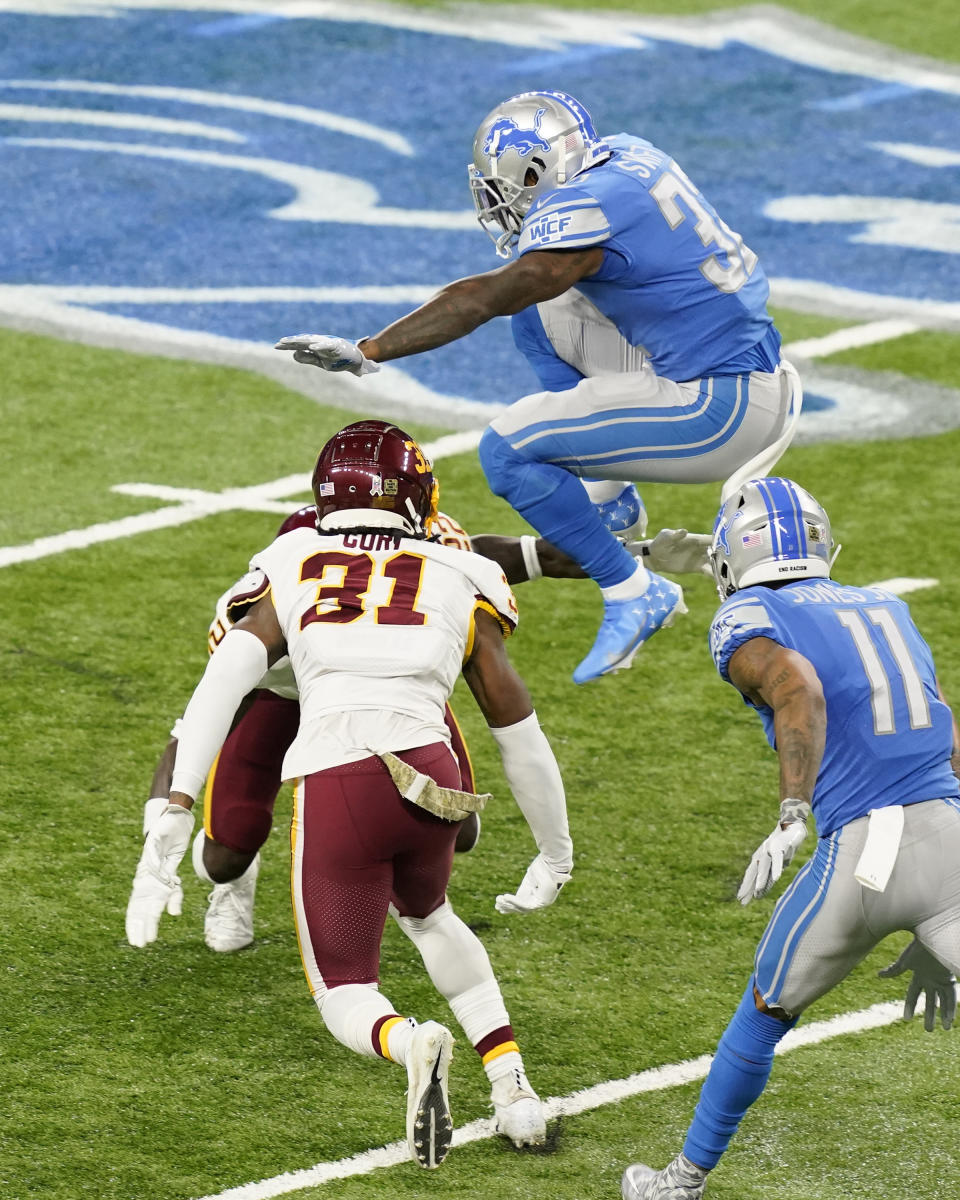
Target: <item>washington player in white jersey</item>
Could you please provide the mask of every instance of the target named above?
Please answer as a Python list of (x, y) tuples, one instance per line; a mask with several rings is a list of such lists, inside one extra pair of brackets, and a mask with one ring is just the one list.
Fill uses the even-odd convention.
[(301, 725), (284, 761), (283, 776), (296, 779), (292, 840), (294, 909), (305, 972), (322, 1017), (335, 1038), (359, 1053), (404, 1063), (408, 1078), (407, 1133), (412, 1155), (424, 1168), (440, 1165), (453, 1137), (446, 1087), (453, 1037), (443, 1025), (404, 1018), (379, 990), (379, 949), (385, 918), (391, 905), (485, 1066), (498, 1127), (513, 1140), (542, 1141), (546, 1133), (542, 1107), (528, 1081), (498, 985), (481, 942), (454, 913), (445, 894), (459, 824), (486, 799), (464, 791), (444, 720), (445, 703), (461, 670), (497, 742), (508, 782), (539, 847), (515, 895), (498, 896), (498, 911), (525, 911), (550, 905), (570, 876), (572, 853), (561, 776), (522, 682), (507, 659), (502, 642), (517, 620), (515, 600), (500, 568), (488, 559), (425, 541), (436, 508), (433, 472), (412, 438), (385, 422), (361, 422), (342, 431), (323, 448), (313, 478), (320, 530), (295, 529), (255, 556), (249, 610), (225, 635), (183, 715), (169, 804), (147, 835), (139, 869), (171, 887), (193, 830), (192, 805), (243, 698), (261, 680), (267, 667), (289, 653), (300, 697)]
[[(517, 260), (492, 271), (455, 280), (416, 310), (355, 344), (340, 337), (306, 335), (284, 338), (276, 345), (302, 363), (364, 376), (379, 363), (426, 351), (458, 339), (494, 317), (508, 315), (528, 323), (517, 342), (537, 370), (544, 390), (521, 398), (491, 423), (479, 445), (480, 461), (492, 490), (509, 501), (539, 533), (577, 561), (602, 590), (605, 613), (594, 646), (572, 674), (578, 684), (629, 666), (638, 648), (685, 608), (680, 586), (647, 570), (604, 531), (575, 477), (676, 482), (721, 482), (768, 470), (790, 440), (801, 400), (797, 373), (780, 362), (780, 335), (766, 309), (769, 287), (757, 257), (668, 154), (632, 133), (600, 137), (579, 100), (563, 92), (533, 91), (511, 97), (487, 114), (477, 130), (467, 174), (480, 221), (504, 258), (517, 251)], [(566, 323), (570, 334), (553, 338), (544, 327)], [(597, 374), (589, 360), (605, 364)]]
[[(211, 886), (204, 921), (204, 942), (215, 952), (233, 952), (249, 946), (254, 940), (254, 904), (260, 865), (260, 851), (269, 834), (281, 781), (282, 762), (300, 723), (296, 681), (287, 657), (269, 670), (243, 704), (210, 773), (203, 794), (203, 825), (193, 843), (192, 862), (198, 878)], [(663, 529), (651, 540), (642, 540), (646, 527), (646, 512), (633, 485), (619, 483), (611, 490), (595, 485), (601, 519), (625, 543), (632, 554), (642, 556), (654, 570), (678, 573), (707, 571), (706, 550), (710, 536)], [(430, 536), (445, 545), (478, 552), (500, 564), (511, 586), (536, 577), (572, 578), (584, 575), (575, 563), (543, 539), (486, 534), (471, 536), (447, 514), (437, 513)], [(128, 943), (141, 948), (156, 941), (163, 912), (180, 915), (183, 897), (179, 884), (171, 891), (149, 873), (141, 873), (131, 893), (125, 918)], [(167, 804), (177, 746), (177, 723), (154, 772), (143, 814), (144, 837)], [(239, 580), (220, 596), (207, 637), (211, 654), (233, 624), (251, 607), (245, 580)], [(448, 704), (446, 722), (465, 791), (475, 791), (472, 765), (467, 744)], [(298, 527), (316, 528), (317, 510), (313, 504), (297, 509), (281, 524), (277, 537)], [(468, 852), (478, 841), (480, 818), (475, 812), (462, 823), (455, 846), (456, 852)]]

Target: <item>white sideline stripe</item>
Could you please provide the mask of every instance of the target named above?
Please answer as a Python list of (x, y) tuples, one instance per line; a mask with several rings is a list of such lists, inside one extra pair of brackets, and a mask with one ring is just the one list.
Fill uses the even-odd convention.
[(789, 358), (819, 358), (846, 350), (875, 344), (898, 338), (918, 331), (920, 327), (917, 323), (903, 319), (884, 319), (837, 330), (820, 337), (795, 341), (783, 347), (783, 354)]
[(190, 287), (152, 287), (85, 285), (28, 285), (15, 285), (18, 296), (61, 304), (96, 306), (105, 305), (222, 304), (226, 303), (247, 304), (280, 303), (299, 304), (310, 303), (336, 305), (359, 304), (423, 304), (438, 292), (442, 286), (404, 285), (327, 286), (323, 287), (281, 286)]
[(882, 588), (897, 595), (901, 595), (920, 590), (939, 586), (939, 580), (935, 578), (923, 578), (895, 577), (890, 579), (878, 581), (868, 586)]
[[(336, 1161), (327, 1162), (205, 1196), (200, 1200), (266, 1200), (330, 1181), (368, 1174), (378, 1169), (410, 1162), (406, 1140), (401, 1140)], [(683, 1085), (706, 1077), (713, 1055), (703, 1055), (698, 1058), (647, 1070), (622, 1079), (604, 1083), (543, 1102), (548, 1117), (572, 1116), (640, 1094)], [(882, 1027), (894, 1023), (902, 1015), (902, 1004), (895, 1002), (884, 1002), (859, 1011), (846, 1013), (790, 1031), (775, 1050), (779, 1054), (849, 1034)], [(453, 1137), (453, 1147), (494, 1137), (491, 1119), (487, 1118), (474, 1121), (456, 1130)]]
[[(111, 490), (121, 494), (175, 501), (174, 506), (37, 539), (27, 544), (0, 548), (0, 568), (151, 531), (179, 526), (216, 513), (234, 510), (255, 511), (285, 514), (291, 512), (292, 502), (283, 503), (283, 498), (310, 492), (311, 474), (296, 474), (255, 486), (214, 492), (141, 483), (117, 484)], [(447, 435), (422, 446), (428, 457), (437, 460), (474, 449), (480, 440), (482, 429)]]

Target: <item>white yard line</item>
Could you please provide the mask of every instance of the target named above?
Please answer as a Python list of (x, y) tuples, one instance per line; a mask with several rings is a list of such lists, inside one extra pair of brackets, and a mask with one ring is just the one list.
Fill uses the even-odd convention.
[(891, 318), (873, 321), (837, 330), (820, 337), (800, 340), (784, 345), (783, 351), (786, 358), (818, 358), (851, 349), (888, 341), (916, 332), (922, 327), (918, 324), (904, 319)]
[(902, 595), (912, 592), (938, 586), (940, 581), (935, 578), (922, 578), (894, 577), (894, 578), (878, 581), (869, 586), (885, 589), (897, 595)]
[[(311, 480), (310, 474), (298, 474), (246, 488), (234, 488), (216, 492), (141, 483), (119, 484), (110, 489), (121, 494), (152, 497), (173, 502), (169, 507), (36, 539), (30, 543), (0, 548), (0, 568), (17, 563), (35, 560), (105, 542), (122, 539), (146, 532), (183, 525), (220, 512), (235, 510), (269, 512), (284, 515), (293, 510), (294, 503), (283, 498), (310, 492)], [(446, 435), (423, 447), (430, 459), (437, 460), (474, 449), (480, 440), (482, 429)]]
[[(409, 1151), (405, 1141), (398, 1141), (343, 1159), (323, 1163), (205, 1196), (201, 1200), (266, 1200), (330, 1181), (368, 1174), (376, 1170), (409, 1162)], [(708, 1072), (713, 1056), (705, 1055), (695, 1059), (650, 1069), (620, 1080), (611, 1081), (544, 1101), (548, 1118), (575, 1115), (640, 1094), (682, 1085), (702, 1079)], [(777, 1054), (851, 1034), (892, 1024), (902, 1015), (902, 1004), (887, 1002), (793, 1029), (777, 1047)], [(479, 1119), (456, 1130), (453, 1139), (454, 1147), (494, 1137), (491, 1119)]]

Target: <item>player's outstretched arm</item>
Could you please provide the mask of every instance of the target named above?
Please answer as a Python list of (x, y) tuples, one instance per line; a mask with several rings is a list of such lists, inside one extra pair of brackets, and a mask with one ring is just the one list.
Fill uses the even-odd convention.
[(756, 703), (772, 709), (780, 773), (780, 818), (778, 824), (754, 854), (738, 891), (738, 899), (744, 905), (766, 893), (780, 876), (807, 834), (806, 823), (825, 743), (826, 713), (822, 685), (811, 663), (803, 656), (766, 637), (756, 637), (742, 644), (729, 659), (728, 672), (731, 684)]
[[(529, 535), (518, 537), (490, 534), (471, 535), (471, 546), (474, 551), (499, 563), (511, 586), (537, 578), (588, 578), (581, 567), (549, 541)], [(652, 539), (626, 542), (626, 548), (635, 557), (641, 557), (651, 570), (670, 574), (695, 573), (711, 573), (706, 555), (711, 539), (709, 535), (690, 533), (685, 530), (662, 530)]]
[(177, 871), (188, 846), (195, 822), (191, 808), (215, 757), (225, 739), (241, 701), (258, 684), (269, 664), (281, 656), (286, 647), (271, 600), (265, 598), (228, 632), (210, 659), (180, 723), (168, 803), (161, 809), (146, 835), (126, 912), (126, 936), (131, 945), (142, 947), (156, 940), (162, 913), (180, 914), (182, 904), (182, 887)]
[(555, 757), (534, 713), (527, 688), (507, 657), (500, 627), (493, 617), (481, 610), (476, 617), (476, 632), (471, 656), (462, 672), (500, 749), (504, 771), (514, 796), (530, 828), (539, 851), (515, 893), (497, 896), (496, 907), (500, 913), (532, 911), (550, 905), (571, 876), (573, 851), (569, 830), (563, 784)]
[(453, 281), (420, 307), (373, 335), (355, 343), (329, 335), (300, 335), (281, 339), (274, 348), (291, 351), (297, 361), (331, 371), (349, 371), (359, 376), (375, 369), (377, 363), (428, 351), (461, 338), (497, 315), (511, 315), (533, 304), (561, 295), (582, 278), (597, 271), (603, 260), (603, 250), (596, 246), (585, 249), (565, 251), (533, 251), (498, 269)]

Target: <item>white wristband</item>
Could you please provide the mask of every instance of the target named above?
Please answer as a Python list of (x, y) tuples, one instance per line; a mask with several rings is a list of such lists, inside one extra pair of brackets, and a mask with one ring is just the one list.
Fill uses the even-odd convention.
[(229, 631), (208, 661), (206, 669), (184, 713), (179, 733), (171, 790), (184, 793), (195, 799), (215, 758), (228, 734), (236, 711), (245, 695), (257, 686), (268, 666), (267, 650), (260, 638), (248, 631), (234, 628)]
[(551, 868), (560, 873), (570, 872), (572, 865), (573, 848), (569, 832), (563, 783), (554, 754), (534, 712), (525, 719), (510, 726), (490, 729), (500, 751), (504, 772), (514, 797), (530, 828), (538, 848)]
[(520, 546), (528, 580), (532, 580), (541, 577), (543, 573), (536, 548), (537, 537), (530, 535), (521, 535), (520, 540)]

